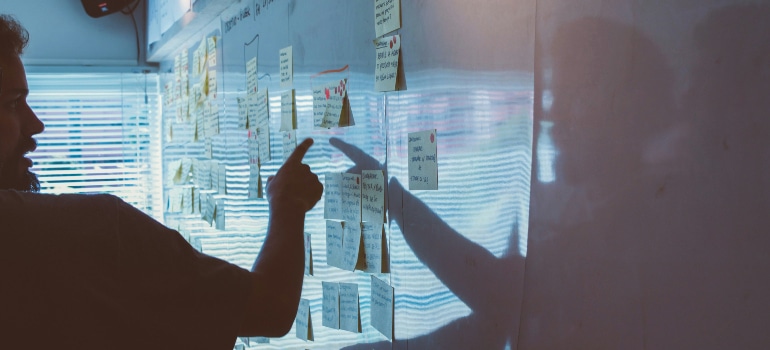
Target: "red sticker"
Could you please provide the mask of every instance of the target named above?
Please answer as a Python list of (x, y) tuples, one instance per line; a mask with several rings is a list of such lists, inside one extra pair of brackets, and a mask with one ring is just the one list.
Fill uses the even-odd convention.
[(325, 93), (326, 99), (329, 99), (330, 97), (330, 92), (328, 88), (325, 88)]
[(361, 179), (357, 177), (356, 179), (356, 183), (359, 184), (360, 180)]
[(393, 41), (391, 41), (390, 43), (390, 47), (392, 50), (393, 46)]
[(432, 134), (431, 133), (430, 138), (431, 143), (434, 143), (435, 139), (434, 134)]

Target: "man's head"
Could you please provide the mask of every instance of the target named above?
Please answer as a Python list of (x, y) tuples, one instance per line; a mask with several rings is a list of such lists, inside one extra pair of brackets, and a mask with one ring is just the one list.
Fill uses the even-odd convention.
[(0, 14), (0, 189), (13, 189), (27, 191), (39, 191), (39, 183), (35, 175), (28, 170), (33, 164), (24, 154), (35, 150), (36, 144), (32, 136), (43, 131), (43, 125), (26, 102), (26, 98), (29, 92), (24, 69), (20, 57), (28, 41), (28, 32), (11, 16)]

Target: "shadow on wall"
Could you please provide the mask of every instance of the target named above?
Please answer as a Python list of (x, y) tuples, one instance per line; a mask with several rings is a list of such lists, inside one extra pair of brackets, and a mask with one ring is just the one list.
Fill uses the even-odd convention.
[(692, 65), (690, 87), (678, 108), (674, 102), (673, 75), (658, 46), (631, 26), (596, 18), (585, 18), (560, 27), (545, 57), (554, 71), (549, 87), (553, 96), (553, 108), (535, 117), (553, 122), (553, 141), (559, 152), (556, 183), (533, 183), (529, 251), (526, 274), (521, 339), (522, 348), (556, 349), (580, 348), (765, 348), (770, 345), (770, 334), (764, 330), (770, 316), (770, 283), (769, 234), (770, 134), (770, 40), (770, 5), (749, 5), (717, 9), (694, 29), (698, 61)]
[[(470, 315), (455, 320), (431, 333), (410, 339), (395, 339), (392, 343), (387, 341), (370, 344), (358, 344), (345, 349), (502, 349), (508, 344), (515, 344), (517, 340), (521, 298), (519, 282), (523, 273), (524, 260), (518, 253), (519, 240), (515, 225), (509, 239), (509, 245), (505, 254), (499, 259), (481, 246), (469, 240), (448, 225), (424, 203), (405, 189), (396, 178), (391, 178), (388, 187), (388, 217), (399, 225), (406, 241), (417, 257), (461, 300), (472, 310)], [(376, 160), (354, 146), (337, 139), (331, 139), (330, 142), (348, 156), (356, 165), (347, 172), (360, 173), (362, 169), (372, 169), (383, 168)], [(421, 218), (411, 222), (402, 213), (409, 213), (409, 217)]]

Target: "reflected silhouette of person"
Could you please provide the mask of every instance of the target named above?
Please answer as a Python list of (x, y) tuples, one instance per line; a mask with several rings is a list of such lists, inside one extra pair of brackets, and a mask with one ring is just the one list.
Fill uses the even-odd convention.
[(553, 97), (552, 107), (535, 116), (535, 126), (544, 120), (552, 124), (552, 138), (558, 153), (556, 160), (556, 181), (551, 184), (533, 182), (531, 196), (530, 227), (520, 343), (523, 348), (563, 349), (568, 348), (621, 349), (638, 347), (645, 331), (643, 278), (641, 274), (650, 242), (646, 241), (663, 207), (659, 203), (666, 190), (666, 181), (678, 171), (677, 161), (683, 152), (676, 142), (682, 133), (673, 97), (673, 75), (662, 52), (655, 43), (631, 26), (598, 18), (587, 17), (564, 24), (557, 29), (545, 52), (538, 59), (551, 73), (550, 81), (542, 81), (536, 89), (548, 89)]
[[(516, 344), (521, 296), (521, 281), (525, 261), (518, 251), (518, 234), (514, 231), (510, 236), (507, 250), (500, 259), (478, 244), (468, 239), (447, 224), (423, 202), (406, 190), (396, 178), (391, 177), (387, 187), (388, 218), (398, 225), (406, 242), (419, 260), (423, 263), (461, 300), (472, 310), (469, 315), (455, 320), (428, 334), (409, 339), (394, 339), (392, 343), (387, 341), (371, 344), (356, 344), (345, 349), (381, 349), (402, 348), (431, 349), (502, 349), (508, 344)], [(348, 172), (359, 173), (363, 170), (386, 169), (375, 159), (358, 148), (339, 139), (333, 138), (329, 142), (356, 163)], [(407, 220), (403, 213), (409, 213), (409, 217), (419, 217), (421, 220)]]

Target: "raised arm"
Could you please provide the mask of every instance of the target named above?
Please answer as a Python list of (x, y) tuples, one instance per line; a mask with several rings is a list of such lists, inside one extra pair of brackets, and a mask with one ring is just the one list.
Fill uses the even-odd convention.
[(242, 336), (282, 336), (290, 330), (297, 310), (303, 281), (304, 261), (304, 227), (305, 213), (313, 208), (322, 195), (323, 187), (318, 178), (302, 160), (312, 143), (312, 139), (305, 139), (296, 149), (274, 176), (268, 178), (266, 191), (270, 209), (268, 232), (264, 243), (252, 269), (252, 291), (247, 302), (247, 311), (239, 333)]

